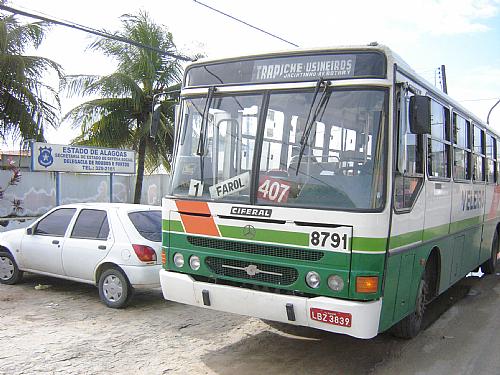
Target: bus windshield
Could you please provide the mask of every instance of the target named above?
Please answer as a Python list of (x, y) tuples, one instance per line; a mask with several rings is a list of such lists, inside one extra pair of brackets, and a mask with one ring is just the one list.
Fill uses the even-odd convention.
[[(209, 102), (209, 107), (202, 127), (206, 97), (184, 99), (183, 117), (172, 182), (172, 192), (174, 196), (220, 201), (299, 207), (356, 210), (377, 210), (383, 206), (385, 188), (382, 170), (385, 164), (384, 141), (387, 116), (387, 90), (374, 88), (329, 88), (324, 94), (324, 100), (314, 99), (314, 89), (272, 92), (268, 94), (214, 95)], [(306, 124), (310, 111), (317, 113), (312, 123)], [(201, 154), (199, 148), (201, 136), (204, 146)]]

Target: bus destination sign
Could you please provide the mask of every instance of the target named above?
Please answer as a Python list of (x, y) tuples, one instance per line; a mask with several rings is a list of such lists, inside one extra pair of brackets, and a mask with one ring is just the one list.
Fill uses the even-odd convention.
[(286, 59), (269, 59), (257, 61), (254, 66), (252, 76), (252, 81), (258, 82), (275, 81), (282, 81), (327, 78), (333, 78), (337, 79), (353, 77), (356, 61), (356, 55), (321, 55), (317, 56), (310, 56), (290, 57)]
[(316, 81), (320, 78), (334, 80), (360, 78), (386, 78), (386, 61), (384, 55), (374, 51), (370, 52), (366, 51), (361, 52), (347, 51), (343, 53), (324, 53), (297, 55), (278, 55), (267, 57), (252, 57), (237, 61), (227, 60), (197, 64), (193, 64), (187, 70), (185, 81), (185, 87), (191, 87), (212, 85), (216, 86), (234, 84), (295, 82), (306, 81)]

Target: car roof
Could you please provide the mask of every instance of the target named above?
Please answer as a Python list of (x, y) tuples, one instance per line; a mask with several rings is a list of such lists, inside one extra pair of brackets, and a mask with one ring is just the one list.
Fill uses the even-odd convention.
[(127, 212), (138, 211), (148, 211), (152, 210), (159, 211), (161, 210), (161, 206), (146, 205), (141, 204), (123, 203), (96, 202), (95, 202), (87, 202), (83, 203), (77, 203), (61, 205), (54, 208), (77, 208), (100, 209), (113, 209), (122, 210)]

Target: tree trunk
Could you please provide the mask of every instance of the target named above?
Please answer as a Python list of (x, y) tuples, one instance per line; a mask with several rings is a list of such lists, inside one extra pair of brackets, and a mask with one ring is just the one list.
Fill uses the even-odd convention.
[(136, 182), (134, 198), (134, 204), (140, 204), (141, 197), (142, 191), (142, 186), (144, 174), (145, 155), (146, 149), (146, 140), (143, 136), (140, 141), (139, 144), (137, 162), (137, 169)]

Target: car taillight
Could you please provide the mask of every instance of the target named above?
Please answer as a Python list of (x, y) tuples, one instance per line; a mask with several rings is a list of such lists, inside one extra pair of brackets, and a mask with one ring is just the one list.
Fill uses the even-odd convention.
[(156, 261), (156, 252), (151, 247), (144, 245), (133, 244), (132, 246), (137, 256), (141, 261), (145, 262), (149, 262)]

